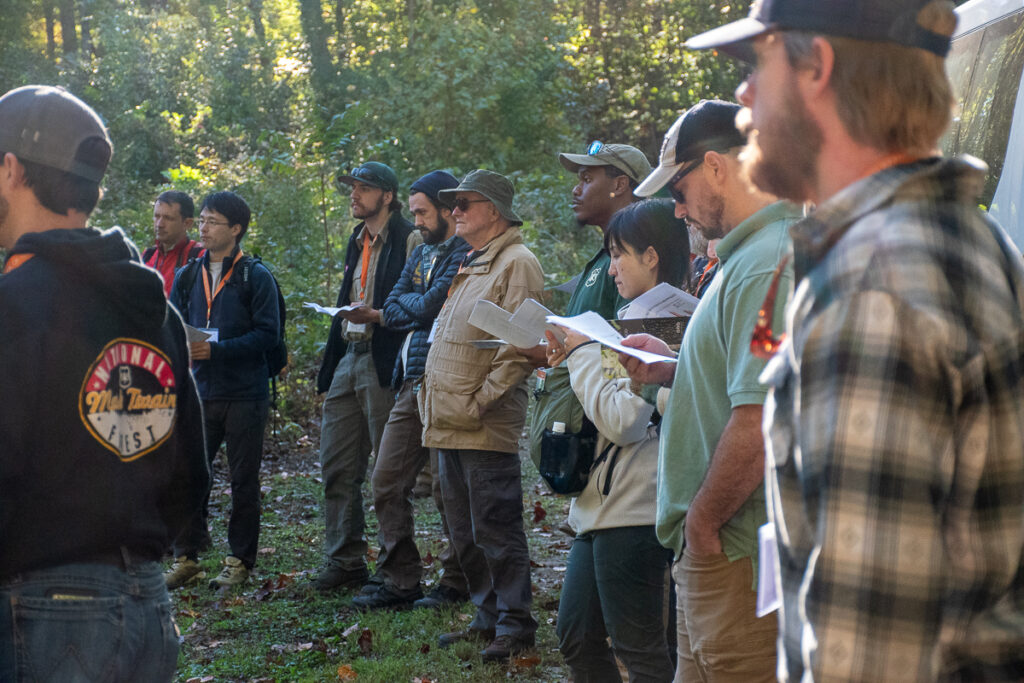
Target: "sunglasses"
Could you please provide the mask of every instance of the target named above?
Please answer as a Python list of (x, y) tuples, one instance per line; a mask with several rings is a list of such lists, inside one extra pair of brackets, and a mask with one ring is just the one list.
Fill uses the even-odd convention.
[(487, 199), (469, 199), (465, 197), (459, 197), (454, 200), (452, 204), (454, 210), (456, 209), (464, 213), (468, 211), (470, 204), (486, 202), (491, 201)]
[(632, 165), (616, 152), (608, 147), (602, 142), (598, 140), (595, 140), (587, 146), (586, 153), (589, 156), (594, 156), (602, 152), (610, 155), (626, 167), (633, 178), (639, 177), (639, 175)]
[(685, 194), (675, 187), (681, 180), (697, 168), (703, 163), (703, 156), (692, 162), (691, 164), (680, 169), (668, 182), (668, 190), (670, 195), (674, 201), (680, 204), (686, 204)]
[(766, 296), (759, 310), (756, 324), (752, 336), (750, 346), (751, 353), (756, 357), (763, 359), (769, 359), (776, 353), (786, 337), (785, 332), (778, 337), (774, 336), (771, 325), (774, 316), (777, 292), (781, 275), (790, 258), (788, 253), (779, 263), (776, 268)]

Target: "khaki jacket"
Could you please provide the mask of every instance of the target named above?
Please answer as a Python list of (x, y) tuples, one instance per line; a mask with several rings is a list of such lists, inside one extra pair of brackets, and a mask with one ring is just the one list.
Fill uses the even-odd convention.
[(513, 312), (525, 298), (542, 298), (543, 276), (538, 260), (523, 243), (519, 229), (513, 227), (491, 241), (471, 263), (463, 268), (453, 279), (449, 297), (437, 320), (432, 343), (427, 358), (423, 384), (418, 396), (420, 414), (424, 425), (423, 446), (438, 448), (484, 450), (518, 453), (518, 442), (524, 426), (527, 403), (526, 379), (531, 371), (531, 365), (508, 345), (495, 349), (477, 349), (469, 341), (492, 338), (467, 322), (476, 301), (485, 299)]

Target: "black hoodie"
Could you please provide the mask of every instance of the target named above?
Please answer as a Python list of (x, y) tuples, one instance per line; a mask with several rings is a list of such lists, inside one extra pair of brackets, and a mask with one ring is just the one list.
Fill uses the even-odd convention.
[(19, 253), (33, 256), (0, 278), (0, 579), (29, 570), (110, 556), (122, 545), (144, 558), (158, 559), (202, 501), (209, 483), (199, 400), (189, 371), (187, 346), (181, 319), (165, 300), (159, 276), (139, 262), (138, 252), (119, 230), (74, 229), (27, 234), (20, 238), (8, 255), (13, 264)]

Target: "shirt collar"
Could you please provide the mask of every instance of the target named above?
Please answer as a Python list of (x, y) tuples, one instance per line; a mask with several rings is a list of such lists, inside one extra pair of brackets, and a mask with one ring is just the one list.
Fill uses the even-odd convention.
[(794, 211), (799, 218), (799, 208), (787, 201), (777, 201), (757, 211), (749, 216), (722, 238), (716, 248), (718, 259), (724, 264), (740, 247), (745, 240), (763, 227), (771, 223), (794, 216)]
[(797, 273), (804, 273), (814, 267), (842, 237), (854, 222), (891, 201), (896, 194), (909, 186), (919, 183), (922, 196), (935, 196), (940, 190), (927, 187), (924, 183), (937, 183), (942, 192), (953, 198), (969, 199), (980, 195), (987, 167), (983, 162), (968, 156), (952, 159), (934, 157), (888, 168), (850, 184), (818, 207), (814, 212), (790, 228), (796, 258), (794, 263)]

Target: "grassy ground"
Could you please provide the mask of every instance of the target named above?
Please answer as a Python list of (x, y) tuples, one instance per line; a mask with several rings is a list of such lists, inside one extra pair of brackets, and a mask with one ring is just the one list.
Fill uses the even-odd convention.
[[(226, 593), (211, 591), (205, 583), (177, 591), (171, 598), (182, 638), (177, 681), (192, 683), (231, 681), (357, 681), (388, 683), (425, 683), (504, 680), (565, 681), (568, 677), (556, 648), (554, 628), (569, 539), (551, 528), (564, 520), (567, 500), (545, 494), (529, 461), (524, 465), (524, 519), (533, 564), (534, 614), (540, 624), (536, 651), (506, 664), (484, 664), (477, 653), (479, 646), (465, 642), (445, 651), (436, 646), (438, 634), (464, 628), (474, 613), (468, 604), (459, 610), (359, 613), (351, 607), (351, 594), (324, 596), (313, 590), (309, 581), (321, 560), (323, 535), (322, 490), (314, 440), (304, 436), (290, 443), (272, 443), (262, 469), (263, 509), (259, 557), (252, 579), (243, 587)], [(227, 553), (225, 519), (231, 504), (222, 455), (218, 460), (211, 502), (211, 530), (215, 547), (200, 560), (209, 578), (218, 572), (221, 558)], [(438, 515), (430, 499), (416, 500), (417, 538), (425, 567), (427, 588), (439, 577), (437, 556), (443, 546)], [(367, 536), (375, 551), (376, 519), (371, 507), (367, 513)]]

